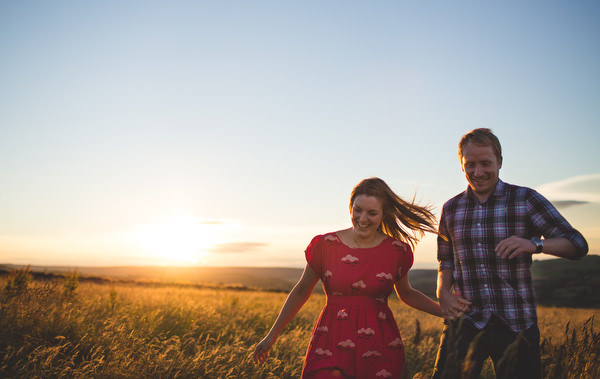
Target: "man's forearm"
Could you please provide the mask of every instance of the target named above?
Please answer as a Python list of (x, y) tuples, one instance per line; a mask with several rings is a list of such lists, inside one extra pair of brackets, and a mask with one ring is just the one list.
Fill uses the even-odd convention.
[(580, 258), (580, 254), (574, 245), (567, 238), (561, 237), (556, 237), (558, 238), (544, 239), (542, 253), (543, 253), (563, 258), (571, 259), (575, 259)]

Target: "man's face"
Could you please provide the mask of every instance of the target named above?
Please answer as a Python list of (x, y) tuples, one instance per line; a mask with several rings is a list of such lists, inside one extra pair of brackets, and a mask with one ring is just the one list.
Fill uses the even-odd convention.
[(499, 177), (499, 173), (502, 163), (502, 159), (498, 159), (494, 153), (492, 146), (479, 146), (469, 142), (463, 149), (462, 164), (462, 169), (471, 188), (480, 202), (485, 201), (494, 190)]

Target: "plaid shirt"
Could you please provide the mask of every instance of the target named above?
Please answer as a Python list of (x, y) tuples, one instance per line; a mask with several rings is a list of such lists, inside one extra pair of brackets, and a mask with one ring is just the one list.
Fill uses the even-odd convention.
[(535, 298), (530, 268), (532, 261), (531, 255), (526, 254), (510, 260), (500, 258), (494, 250), (499, 242), (513, 235), (529, 239), (535, 236), (548, 238), (563, 237), (571, 241), (577, 249), (580, 257), (586, 255), (589, 247), (583, 236), (566, 221), (549, 201), (532, 189), (508, 184), (499, 180), (492, 195), (483, 203), (479, 203), (470, 188), (446, 202), (443, 207), (439, 227), (440, 236), (445, 236), (447, 241), (438, 236), (438, 250), (439, 270), (452, 268), (455, 292), (472, 301), (471, 311), (464, 317), (480, 329), (484, 328), (494, 314), (504, 320), (514, 332), (524, 331), (537, 321)]

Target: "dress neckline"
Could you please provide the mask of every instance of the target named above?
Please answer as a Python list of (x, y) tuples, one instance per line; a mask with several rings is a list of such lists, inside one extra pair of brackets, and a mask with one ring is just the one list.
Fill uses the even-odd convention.
[(355, 250), (365, 250), (372, 249), (376, 248), (380, 246), (390, 238), (392, 238), (390, 236), (386, 235), (382, 241), (376, 245), (371, 247), (353, 247), (349, 246), (345, 243), (342, 240), (338, 234), (338, 232), (334, 232), (335, 237), (338, 239), (341, 244), (350, 249)]

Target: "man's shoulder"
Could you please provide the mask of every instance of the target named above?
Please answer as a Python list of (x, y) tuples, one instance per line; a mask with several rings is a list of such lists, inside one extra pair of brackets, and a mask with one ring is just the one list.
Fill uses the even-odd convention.
[(467, 196), (467, 191), (464, 191), (460, 193), (451, 198), (445, 202), (443, 207), (446, 208), (453, 205), (462, 200), (466, 200)]
[(537, 191), (529, 187), (523, 186), (502, 182), (502, 188), (501, 195), (506, 195), (506, 194), (515, 196), (520, 197), (528, 197), (532, 196), (539, 197), (543, 197)]

